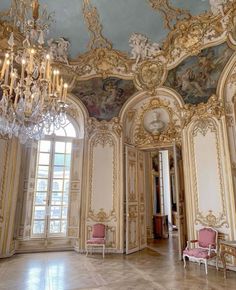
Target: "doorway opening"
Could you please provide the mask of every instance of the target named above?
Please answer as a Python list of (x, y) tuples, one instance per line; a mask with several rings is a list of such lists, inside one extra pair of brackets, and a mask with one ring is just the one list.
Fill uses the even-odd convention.
[(173, 146), (170, 147), (158, 148), (152, 150), (148, 152), (147, 167), (146, 165), (147, 175), (146, 185), (147, 193), (147, 201), (151, 205), (152, 211), (147, 211), (147, 228), (149, 228), (148, 235), (148, 247), (162, 253), (170, 253), (178, 255), (179, 249), (179, 229), (177, 203), (177, 197), (178, 191), (176, 187), (176, 182), (178, 186), (177, 178), (179, 178), (179, 172), (176, 171), (179, 169), (174, 167), (179, 163), (174, 161), (177, 157)]
[(186, 235), (184, 197), (183, 171), (181, 154), (181, 150), (175, 144), (167, 147), (157, 147), (152, 149), (140, 150), (134, 147), (126, 146), (125, 155), (126, 164), (125, 169), (126, 184), (125, 205), (125, 238), (125, 249), (126, 255), (144, 249), (149, 241), (149, 247), (155, 247), (160, 245), (160, 239), (166, 241), (165, 244), (162, 240), (162, 245), (166, 244), (172, 252), (176, 252), (180, 259), (182, 259), (182, 251), (186, 245)]

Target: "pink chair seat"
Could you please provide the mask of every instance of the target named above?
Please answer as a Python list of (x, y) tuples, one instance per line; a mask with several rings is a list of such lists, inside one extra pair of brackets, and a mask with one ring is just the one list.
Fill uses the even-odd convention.
[(87, 240), (87, 244), (105, 244), (105, 239), (103, 238), (92, 238), (94, 239)]
[[(218, 233), (216, 230), (210, 227), (206, 227), (199, 230), (198, 238), (196, 241), (196, 239), (188, 241), (188, 245), (184, 251), (183, 250), (183, 255), (184, 267), (186, 267), (186, 257), (188, 257), (191, 261), (195, 261), (199, 263), (200, 266), (203, 261), (205, 265), (205, 270), (206, 274), (208, 273), (207, 264), (208, 264), (208, 260), (213, 259), (217, 260), (216, 261), (216, 267), (218, 271), (218, 257), (217, 253), (218, 249), (217, 247)], [(195, 247), (190, 246), (191, 244)]]
[(192, 257), (206, 259), (212, 258), (217, 255), (216, 254), (215, 252), (211, 252), (210, 256), (209, 254), (208, 256), (208, 250), (203, 249), (199, 248), (194, 248), (192, 249), (185, 249), (183, 252), (184, 254), (189, 256)]
[(94, 224), (92, 228), (92, 236), (86, 242), (86, 257), (88, 254), (88, 248), (90, 247), (92, 253), (93, 248), (96, 247), (102, 247), (102, 254), (104, 259), (105, 253), (106, 235), (106, 227), (104, 224), (98, 223), (96, 224)]

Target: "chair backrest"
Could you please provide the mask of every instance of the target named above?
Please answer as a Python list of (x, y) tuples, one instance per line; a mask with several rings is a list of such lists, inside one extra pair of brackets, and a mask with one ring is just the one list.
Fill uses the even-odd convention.
[(103, 224), (97, 223), (99, 224), (94, 224), (92, 230), (92, 238), (105, 238), (105, 225)]
[(211, 243), (213, 249), (216, 249), (217, 247), (218, 232), (214, 229), (210, 227), (206, 227), (199, 230), (199, 236), (198, 238), (199, 246), (203, 248), (208, 248)]

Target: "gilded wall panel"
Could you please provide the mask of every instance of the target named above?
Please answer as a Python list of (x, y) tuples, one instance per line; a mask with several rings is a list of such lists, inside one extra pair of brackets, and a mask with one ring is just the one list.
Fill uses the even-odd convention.
[(223, 169), (222, 165), (224, 161), (222, 155), (218, 127), (216, 123), (213, 119), (203, 119), (194, 123), (191, 133), (191, 137), (190, 142), (192, 159), (191, 160), (193, 171), (193, 189), (195, 208), (195, 223), (218, 228), (228, 227), (229, 225), (226, 213), (225, 190)]

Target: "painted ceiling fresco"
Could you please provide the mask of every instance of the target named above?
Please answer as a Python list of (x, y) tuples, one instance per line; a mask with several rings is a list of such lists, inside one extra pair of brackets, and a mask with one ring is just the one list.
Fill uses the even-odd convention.
[(95, 78), (90, 80), (77, 82), (75, 89), (71, 92), (83, 102), (87, 109), (89, 113), (90, 117), (94, 117), (99, 120), (110, 120), (118, 115), (123, 105), (129, 97), (130, 97), (137, 91), (132, 81), (119, 79), (114, 77), (112, 77), (105, 79), (99, 78)]
[(197, 56), (193, 56), (189, 57), (185, 60), (178, 66), (169, 72), (165, 85), (172, 88), (178, 92), (183, 98), (185, 103), (196, 104), (207, 101), (211, 95), (216, 93), (217, 85), (221, 74), (230, 57), (233, 53), (233, 50), (225, 43), (215, 47), (208, 48), (204, 50)]
[[(151, 7), (149, 0), (91, 0), (91, 4), (97, 8), (103, 28), (103, 35), (112, 43), (114, 48), (123, 51), (129, 52), (129, 38), (133, 32), (137, 32), (146, 35), (151, 41), (161, 43), (170, 30), (164, 28), (162, 15)], [(83, 0), (39, 0), (42, 7), (47, 7), (48, 12), (54, 12), (54, 16), (55, 22), (51, 26), (49, 38), (55, 38), (64, 37), (69, 40), (71, 44), (70, 51), (70, 55), (73, 59), (79, 53), (83, 53), (87, 50), (87, 46), (90, 38), (88, 29), (83, 16)], [(194, 15), (202, 13), (210, 8), (208, 0), (171, 0), (170, 4), (178, 8), (188, 9)], [(0, 10), (9, 8), (11, 0), (0, 0)]]

